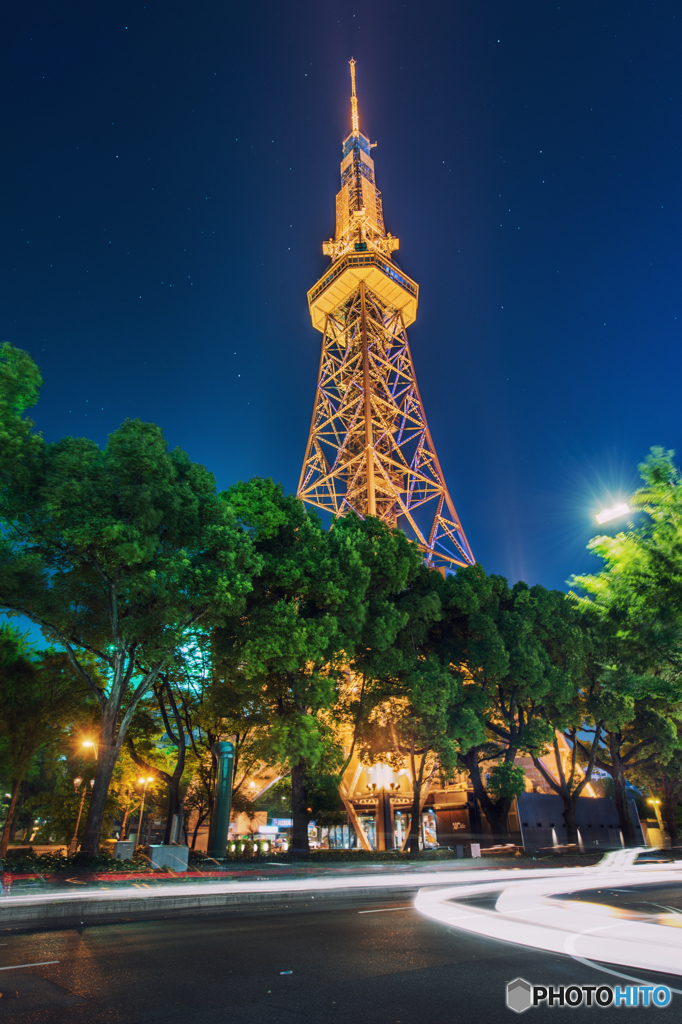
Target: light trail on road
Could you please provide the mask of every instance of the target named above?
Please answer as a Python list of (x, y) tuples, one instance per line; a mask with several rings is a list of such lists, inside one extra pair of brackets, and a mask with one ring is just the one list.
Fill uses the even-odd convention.
[[(467, 884), (435, 889), (421, 889), (415, 900), (415, 908), (426, 916), (453, 929), (536, 949), (568, 955), (577, 960), (597, 961), (655, 972), (682, 975), (682, 914), (672, 912), (647, 915), (630, 909), (586, 901), (560, 900), (561, 895), (571, 895), (596, 888), (637, 887), (676, 883), (682, 884), (682, 865), (677, 863), (665, 865), (635, 864), (635, 859), (642, 850), (627, 850), (611, 854), (600, 864), (580, 871), (554, 871), (550, 877), (517, 877), (503, 888), (501, 876)], [(494, 907), (490, 908), (471, 902), (486, 895), (497, 896)]]
[(80, 902), (84, 900), (113, 901), (124, 903), (166, 897), (185, 897), (226, 894), (275, 893), (300, 893), (337, 890), (341, 892), (359, 889), (393, 889), (405, 886), (412, 888), (450, 884), (479, 883), (494, 877), (497, 882), (518, 878), (523, 869), (523, 877), (543, 878), (556, 876), (559, 872), (563, 879), (592, 869), (580, 868), (522, 869), (482, 868), (470, 870), (440, 871), (405, 871), (374, 875), (352, 875), (341, 877), (321, 877), (301, 879), (275, 879), (202, 883), (188, 882), (158, 884), (148, 888), (129, 887), (112, 889), (96, 889), (56, 892), (25, 893), (14, 896), (8, 894), (0, 898), (0, 914), (3, 907), (56, 903)]

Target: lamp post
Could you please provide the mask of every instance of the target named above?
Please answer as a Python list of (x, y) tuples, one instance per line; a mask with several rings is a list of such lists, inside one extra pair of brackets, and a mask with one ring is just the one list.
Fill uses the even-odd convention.
[[(78, 830), (80, 822), (86, 790), (84, 786), (82, 794), (75, 828), (68, 852), (70, 856), (76, 852), (78, 841)], [(74, 779), (74, 790), (77, 793), (83, 780), (80, 776)]]
[(153, 777), (147, 777), (145, 778), (139, 778), (139, 783), (144, 785), (141, 806), (138, 825), (138, 833), (136, 839), (135, 850), (141, 846), (142, 829), (144, 806), (147, 788), (148, 784), (153, 781)]
[[(82, 812), (86, 789), (84, 787), (80, 803), (76, 826), (73, 837), (69, 846), (69, 854), (75, 853), (78, 845), (78, 830)], [(98, 753), (98, 746), (93, 740), (83, 740), (81, 746), (92, 748), (97, 761)], [(82, 781), (81, 776), (74, 779), (74, 788), (77, 793)], [(94, 785), (94, 778), (90, 782), (91, 789)]]

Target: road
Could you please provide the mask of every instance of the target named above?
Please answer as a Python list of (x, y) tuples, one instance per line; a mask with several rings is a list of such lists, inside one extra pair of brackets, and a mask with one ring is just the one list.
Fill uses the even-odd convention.
[[(505, 1006), (505, 983), (521, 975), (533, 984), (601, 985), (620, 981), (573, 959), (461, 934), (420, 916), (407, 901), (385, 903), (346, 899), (317, 909), (313, 899), (307, 906), (236, 910), (170, 919), (21, 934), (0, 934), (0, 965), (44, 964), (0, 971), (0, 1019), (17, 1017), (17, 1024), (308, 1024), (422, 1024), (433, 1021), (492, 1024), (517, 1018)], [(623, 1019), (621, 1009), (573, 1009), (570, 1020), (597, 1020), (601, 1024)], [(681, 996), (675, 996), (667, 1011), (639, 1009), (640, 1015), (666, 1013), (669, 1020), (679, 1019)], [(529, 1009), (528, 1021), (553, 1020), (554, 1009)], [(658, 981), (680, 988), (678, 979), (659, 977)]]

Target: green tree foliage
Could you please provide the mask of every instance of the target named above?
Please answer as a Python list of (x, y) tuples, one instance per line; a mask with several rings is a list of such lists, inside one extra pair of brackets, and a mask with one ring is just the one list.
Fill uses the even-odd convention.
[(612, 775), (621, 827), (626, 842), (634, 843), (635, 835), (625, 791), (626, 775), (665, 765), (679, 748), (678, 725), (682, 711), (682, 477), (673, 463), (673, 453), (655, 447), (640, 468), (644, 484), (631, 499), (632, 512), (639, 513), (641, 525), (612, 536), (597, 536), (588, 546), (605, 564), (601, 572), (573, 577), (571, 583), (582, 596), (573, 598), (598, 621), (605, 651), (593, 715), (604, 720), (597, 766)]
[[(25, 615), (39, 626), (52, 643), (58, 643), (101, 707), (98, 768), (82, 845), (83, 852), (97, 853), (107, 792), (117, 758), (139, 701), (152, 688), (160, 671), (179, 658), (187, 633), (200, 623), (206, 629), (242, 608), (256, 564), (248, 535), (238, 526), (229, 503), (218, 498), (213, 476), (178, 449), (170, 452), (158, 426), (128, 420), (112, 434), (103, 450), (87, 439), (69, 437), (47, 444), (22, 414), (38, 395), (41, 377), (27, 354), (5, 344), (0, 355), (0, 524), (3, 530), (0, 554), (0, 608)], [(89, 668), (88, 657), (95, 656), (105, 675), (104, 687)]]
[(380, 599), (387, 572), (406, 578), (414, 556), (408, 541), (399, 531), (391, 531), (377, 520), (349, 516), (336, 522), (330, 531), (324, 531), (318, 517), (269, 480), (255, 480), (232, 488), (225, 496), (251, 537), (263, 565), (246, 604), (246, 613), (215, 632), (220, 670), (243, 693), (243, 699), (258, 699), (267, 711), (269, 743), (273, 759), (291, 772), (293, 832), (292, 849), (308, 852), (309, 783), (322, 764), (333, 761), (329, 727), (331, 710), (337, 702), (342, 669), (352, 659), (359, 640), (368, 629), (383, 635), (382, 643), (390, 645), (398, 622), (391, 604)]
[[(555, 623), (555, 643), (550, 645), (556, 664), (551, 684), (538, 699), (537, 712), (551, 727), (551, 736), (545, 749), (535, 746), (529, 750), (536, 768), (548, 786), (562, 799), (564, 823), (569, 844), (578, 845), (577, 803), (591, 780), (599, 748), (603, 722), (599, 715), (597, 696), (601, 671), (599, 645), (588, 617), (583, 615), (563, 598), (556, 605), (559, 616)], [(593, 730), (593, 739), (586, 742), (586, 733), (590, 726)], [(548, 753), (553, 763), (551, 772), (545, 760)]]
[[(679, 807), (682, 796), (682, 749), (678, 746), (665, 764), (656, 759), (634, 773), (634, 781), (653, 795), (650, 799), (657, 799), (661, 801), (661, 812), (671, 845), (675, 847), (679, 845)], [(653, 808), (650, 804), (647, 808), (647, 817), (653, 816)]]
[[(407, 842), (411, 857), (419, 854), (419, 832), (423, 799), (436, 772), (448, 777), (456, 765), (458, 745), (465, 736), (469, 742), (481, 735), (476, 721), (463, 712), (463, 677), (454, 665), (448, 603), (453, 577), (447, 579), (416, 561), (410, 567), (406, 578), (396, 575), (377, 604), (378, 615), (369, 616), (370, 629), (358, 649), (354, 663), (355, 672), (362, 674), (363, 685), (347, 706), (347, 719), (357, 721), (361, 761), (367, 764), (386, 762), (395, 770), (407, 769), (412, 782), (413, 798)], [(377, 620), (393, 622), (392, 630), (376, 628)], [(390, 617), (380, 609), (390, 601), (393, 606)]]
[(3, 751), (11, 782), (10, 802), (0, 843), (0, 858), (6, 854), (20, 788), (38, 752), (55, 741), (57, 737), (65, 732), (84, 707), (89, 692), (65, 655), (51, 651), (35, 652), (28, 647), (20, 634), (10, 625), (2, 625), (0, 629), (0, 735), (3, 741)]
[[(191, 845), (194, 849), (199, 829), (209, 819), (213, 808), (216, 762), (211, 750), (213, 744), (222, 739), (230, 740), (235, 747), (231, 806), (233, 816), (245, 813), (252, 821), (255, 816), (255, 808), (245, 785), (248, 776), (267, 765), (279, 772), (279, 767), (272, 759), (267, 737), (267, 711), (257, 691), (248, 694), (244, 701), (242, 691), (229, 676), (222, 675), (212, 651), (214, 643), (212, 634), (199, 630), (187, 646), (182, 662), (173, 672), (165, 675), (165, 693), (157, 685), (157, 707), (161, 712), (168, 740), (180, 751), (184, 731), (191, 777), (184, 802), (185, 815), (196, 811)], [(170, 709), (173, 709), (176, 725), (170, 724)], [(182, 733), (178, 720), (184, 725)]]
[[(597, 743), (594, 762), (599, 769), (608, 773), (613, 780), (615, 801), (620, 825), (626, 845), (634, 845), (637, 839), (631, 815), (626, 785), (628, 776), (632, 779), (648, 771), (664, 767), (679, 749), (678, 725), (682, 716), (682, 708), (679, 701), (671, 701), (669, 693), (656, 694), (650, 680), (646, 681), (643, 694), (628, 672), (605, 671), (605, 684), (593, 698), (593, 717), (600, 716), (602, 728), (592, 727)], [(586, 744), (579, 739), (585, 758), (589, 756)]]
[[(507, 820), (513, 799), (523, 790), (523, 778), (513, 765), (518, 753), (538, 756), (553, 743), (554, 724), (547, 714), (549, 705), (562, 705), (570, 700), (583, 669), (585, 653), (584, 636), (574, 611), (562, 593), (518, 582), (512, 589), (501, 576), (488, 576), (480, 566), (462, 569), (452, 578), (450, 604), (453, 661), (465, 678), (464, 697), (469, 713), (477, 717), (484, 731), (484, 741), (472, 744), (460, 743), (459, 762), (469, 773), (475, 795), (496, 838), (503, 841), (509, 839)], [(481, 769), (486, 763), (490, 764), (486, 785)]]

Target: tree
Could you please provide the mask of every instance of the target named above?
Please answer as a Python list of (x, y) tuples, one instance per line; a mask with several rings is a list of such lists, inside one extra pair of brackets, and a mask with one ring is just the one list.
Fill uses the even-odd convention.
[[(173, 824), (181, 810), (180, 787), (186, 764), (186, 747), (184, 725), (178, 709), (166, 674), (159, 673), (153, 688), (154, 702), (148, 700), (138, 706), (138, 712), (133, 721), (126, 737), (126, 746), (128, 755), (136, 766), (150, 776), (164, 783), (167, 789), (167, 808), (163, 843), (168, 845), (173, 839)], [(170, 718), (166, 704), (170, 704), (171, 712)]]
[[(559, 606), (562, 616), (556, 624), (559, 634), (554, 652), (563, 662), (564, 670), (555, 677), (553, 684), (539, 701), (539, 714), (554, 727), (552, 737), (545, 751), (536, 748), (530, 752), (535, 766), (547, 784), (563, 801), (563, 816), (568, 844), (578, 845), (577, 807), (579, 800), (590, 783), (598, 754), (603, 721), (599, 716), (596, 698), (598, 692), (601, 667), (591, 621), (564, 599)], [(549, 753), (553, 759), (556, 771), (550, 771), (543, 758)], [(585, 741), (586, 731), (591, 725), (593, 729), (592, 743)]]
[[(350, 515), (336, 521), (330, 531), (325, 531), (317, 515), (269, 480), (256, 480), (233, 487), (227, 496), (263, 563), (247, 601), (245, 613), (215, 632), (221, 674), (242, 692), (245, 700), (258, 699), (265, 706), (269, 720), (268, 737), (273, 761), (286, 766), (291, 773), (293, 830), (292, 850), (308, 853), (308, 783), (323, 761), (330, 762), (329, 726), (343, 676), (342, 669), (351, 660), (368, 619), (368, 607), (374, 586), (397, 566), (405, 578), (415, 556), (405, 536), (370, 516), (366, 520)], [(384, 643), (389, 644), (396, 631), (387, 606), (388, 619), (375, 618), (375, 629), (385, 633)]]
[(663, 765), (673, 756), (682, 700), (682, 476), (673, 463), (674, 453), (655, 446), (639, 469), (644, 483), (631, 500), (632, 510), (642, 524), (612, 536), (596, 536), (588, 546), (605, 564), (601, 572), (572, 577), (573, 599), (598, 620), (608, 645), (599, 697), (604, 705), (604, 731), (597, 765), (613, 777), (615, 797), (625, 841), (633, 844), (635, 837), (625, 791), (626, 772), (640, 772), (657, 761)]
[[(498, 842), (508, 840), (508, 815), (514, 798), (524, 791), (523, 770), (513, 763), (520, 752), (538, 756), (552, 743), (557, 720), (552, 720), (552, 710), (571, 701), (577, 681), (584, 669), (584, 638), (575, 612), (562, 593), (520, 582), (509, 588), (503, 577), (487, 576), (481, 566), (460, 569), (451, 582), (451, 628), (453, 632), (453, 662), (467, 678), (464, 693), (470, 713), (478, 718), (485, 730), (485, 742), (460, 746), (459, 760), (469, 773), (474, 793)], [(493, 762), (486, 781), (482, 777), (482, 765)]]
[[(228, 678), (221, 675), (212, 650), (214, 644), (212, 634), (199, 630), (187, 646), (182, 664), (174, 673), (166, 675), (166, 693), (155, 687), (157, 694), (161, 699), (158, 705), (169, 741), (180, 750), (179, 744), (185, 742), (191, 763), (192, 774), (185, 800), (185, 811), (197, 811), (192, 846), (196, 843), (197, 832), (213, 811), (216, 762), (211, 748), (221, 737), (232, 740), (234, 751), (231, 807), (234, 814), (245, 813), (253, 819), (256, 813), (253, 803), (243, 787), (247, 777), (271, 761), (267, 738), (267, 711), (257, 692), (249, 694), (245, 701), (241, 689)], [(167, 702), (174, 710), (176, 728), (172, 727), (163, 705)]]
[[(601, 729), (595, 724), (593, 734), (596, 745), (595, 766), (610, 775), (613, 781), (615, 802), (624, 841), (628, 847), (636, 844), (636, 835), (630, 812), (626, 785), (627, 775), (637, 775), (667, 763), (679, 748), (678, 727), (681, 715), (680, 704), (671, 704), (668, 694), (656, 694), (652, 689), (651, 680), (647, 680), (644, 693), (638, 695), (630, 679), (620, 680), (616, 673), (616, 680), (599, 695), (596, 714), (601, 715)], [(588, 756), (587, 744), (579, 740), (584, 756)]]
[[(453, 670), (451, 637), (446, 606), (452, 583), (417, 560), (419, 554), (416, 550), (406, 578), (400, 574), (387, 578), (387, 585), (374, 603), (363, 642), (359, 643), (353, 665), (356, 673), (362, 673), (363, 687), (347, 707), (347, 721), (357, 721), (361, 760), (367, 764), (386, 762), (395, 770), (408, 769), (412, 783), (413, 799), (407, 843), (411, 857), (419, 854), (420, 821), (424, 794), (437, 771), (450, 776), (456, 764), (458, 745), (466, 735), (468, 742), (481, 737), (481, 730), (471, 716), (463, 715), (463, 679), (457, 668)], [(394, 624), (390, 631), (380, 624), (388, 620)], [(390, 602), (393, 607), (390, 617), (385, 609)]]
[(0, 630), (0, 734), (4, 740), (4, 755), (9, 764), (11, 783), (10, 802), (0, 842), (0, 859), (6, 855), (20, 788), (36, 755), (68, 727), (86, 703), (88, 692), (65, 655), (47, 651), (37, 653), (32, 651), (18, 631), (10, 625), (1, 625)]
[(227, 497), (249, 534), (262, 561), (262, 569), (256, 578), (243, 615), (232, 619), (216, 630), (219, 673), (241, 691), (241, 700), (260, 699), (266, 707), (269, 720), (269, 736), (274, 759), (288, 765), (292, 780), (293, 849), (304, 852), (308, 850), (305, 772), (319, 761), (322, 753), (320, 713), (333, 703), (336, 683), (333, 666), (341, 653), (345, 638), (338, 615), (350, 581), (344, 578), (344, 565), (333, 556), (328, 535), (316, 515), (305, 510), (302, 504), (269, 480), (257, 480), (231, 488)]
[[(81, 850), (97, 854), (106, 797), (114, 766), (137, 706), (165, 668), (179, 661), (187, 634), (200, 623), (205, 629), (241, 609), (256, 565), (249, 537), (237, 524), (229, 503), (217, 496), (214, 477), (179, 449), (169, 451), (159, 427), (130, 419), (111, 435), (104, 450), (89, 440), (69, 437), (48, 444), (22, 414), (37, 398), (42, 380), (30, 356), (6, 344), (0, 357), (0, 608), (25, 615), (66, 652), (72, 667), (89, 688), (101, 708), (98, 767)], [(102, 687), (88, 665), (94, 656), (107, 680)]]
[(658, 794), (662, 799), (662, 815), (669, 838), (671, 846), (676, 848), (679, 844), (678, 808), (682, 799), (682, 750), (678, 747), (674, 752), (669, 760), (664, 764), (657, 760), (636, 774), (636, 781), (642, 784), (651, 791), (655, 799)]

